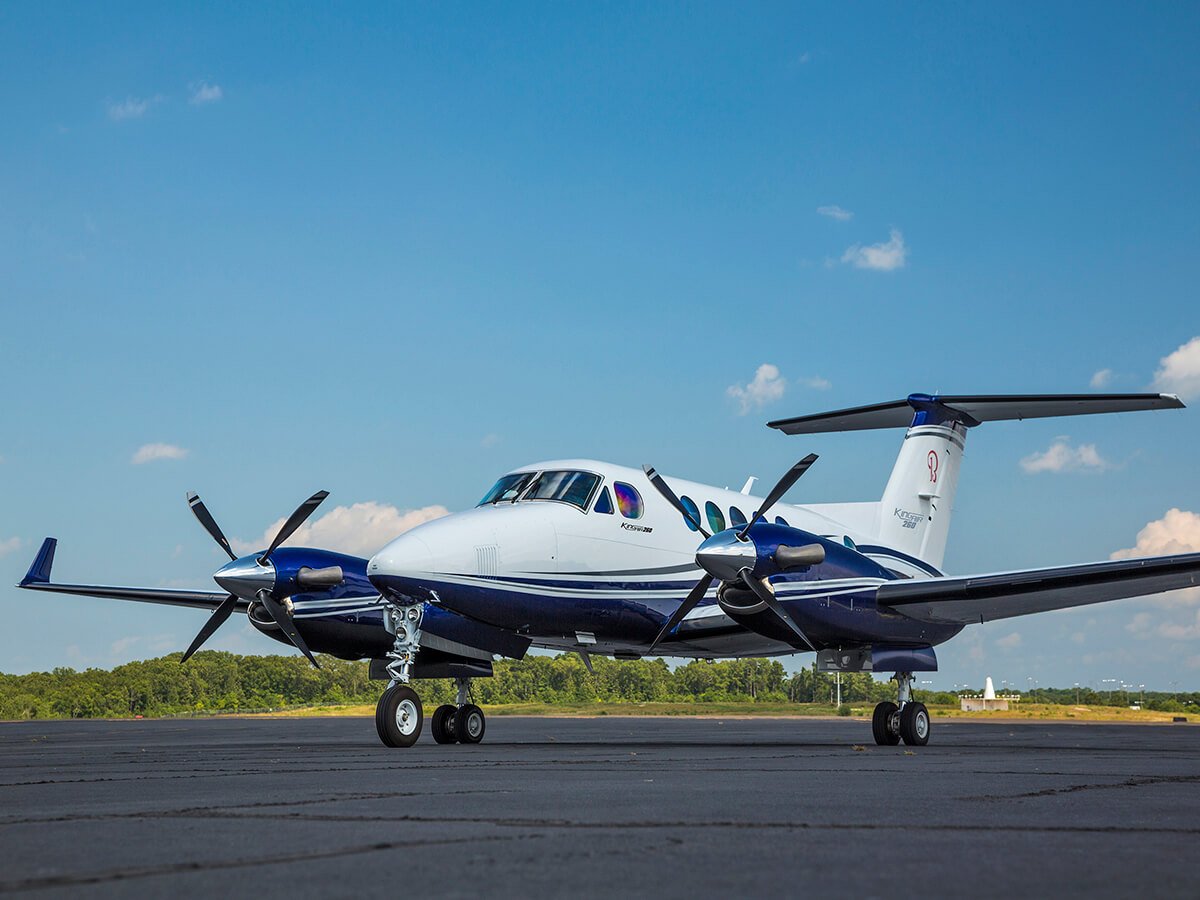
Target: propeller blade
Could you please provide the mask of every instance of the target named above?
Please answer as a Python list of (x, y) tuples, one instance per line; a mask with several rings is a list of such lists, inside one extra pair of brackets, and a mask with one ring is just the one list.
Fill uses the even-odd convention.
[(690, 523), (707, 539), (711, 536), (700, 521), (685, 507), (659, 473), (652, 466), (644, 465), (643, 470), (653, 485), (668, 502), (683, 515), (686, 520)]
[(272, 597), (269, 591), (263, 590), (258, 592), (257, 597), (274, 620), (296, 648), (311, 662), (313, 666), (319, 669), (319, 665), (300, 634), (291, 618), (281, 604)]
[(713, 576), (706, 573), (692, 590), (683, 602), (670, 617), (654, 639), (646, 654), (653, 653), (655, 648), (683, 619), (699, 602), (707, 592), (713, 581)]
[(187, 501), (192, 511), (203, 527), (225, 551), (232, 561), (238, 558), (232, 550), (229, 542), (197, 494), (190, 491), (187, 496)]
[(299, 528), (328, 495), (328, 491), (318, 491), (304, 502), (295, 510), (276, 535), (270, 546), (259, 559), (261, 563), (268, 560), (273, 552)]
[(796, 482), (818, 458), (818, 454), (808, 454), (785, 473), (766, 498), (761, 507), (738, 535), (739, 540), (744, 540), (752, 526), (762, 519), (765, 514)]
[(767, 606), (771, 611), (813, 651), (817, 649), (782, 606), (769, 588), (759, 580), (753, 577), (748, 569), (743, 569), (742, 574), (742, 580)]
[(187, 661), (230, 616), (236, 607), (237, 599), (232, 593), (216, 607), (205, 624), (200, 631), (181, 659), (181, 664)]

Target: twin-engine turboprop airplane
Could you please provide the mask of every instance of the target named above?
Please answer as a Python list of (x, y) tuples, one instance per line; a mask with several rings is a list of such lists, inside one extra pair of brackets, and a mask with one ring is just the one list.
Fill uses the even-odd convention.
[[(458, 704), (439, 707), (430, 723), (436, 742), (479, 742), (486, 728), (483, 712), (469, 702), (470, 678), (490, 675), (494, 655), (521, 658), (529, 646), (579, 652), (587, 664), (595, 652), (626, 660), (649, 655), (712, 658), (815, 653), (821, 670), (895, 672), (897, 701), (878, 704), (871, 723), (877, 744), (926, 744), (930, 733), (929, 711), (912, 697), (913, 673), (938, 669), (934, 648), (969, 624), (1200, 585), (1200, 553), (961, 577), (940, 571), (967, 430), (988, 421), (1183, 407), (1173, 395), (1148, 394), (995, 396), (937, 396), (914, 394), (903, 400), (768, 423), (788, 435), (908, 426), (901, 450), (880, 502), (792, 506), (779, 501), (817, 458), (811, 454), (792, 467), (765, 498), (731, 491), (592, 460), (564, 460), (523, 466), (501, 477), (476, 508), (420, 525), (390, 543), (369, 560), (280, 546), (325, 495), (307, 500), (264, 553), (233, 560), (214, 576), (225, 592), (212, 594), (50, 583), (54, 544), (48, 539), (21, 587), (214, 608), (188, 655), (235, 609), (245, 611), (257, 628), (277, 639), (345, 658), (371, 658), (372, 675), (391, 681), (377, 705), (376, 730), (386, 746), (411, 747), (423, 729), (423, 709), (411, 679), (453, 676), (458, 686)], [(234, 557), (202, 503), (192, 507), (210, 534)]]

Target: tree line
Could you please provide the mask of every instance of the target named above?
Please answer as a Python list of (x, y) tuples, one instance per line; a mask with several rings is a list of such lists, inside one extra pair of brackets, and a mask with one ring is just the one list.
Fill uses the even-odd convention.
[[(62, 668), (20, 676), (0, 674), (0, 719), (78, 718), (187, 715), (261, 711), (303, 706), (375, 703), (384, 684), (368, 680), (367, 664), (322, 656), (320, 671), (296, 656), (248, 656), (205, 650), (181, 665), (179, 653), (126, 664), (110, 670)], [(531, 655), (520, 661), (502, 660), (495, 663), (495, 677), (472, 682), (473, 701), (485, 705), (520, 703), (573, 704), (596, 702), (717, 702), (834, 704), (836, 692), (835, 677), (806, 668), (789, 675), (779, 660), (755, 659), (689, 662), (672, 670), (663, 659), (624, 661), (595, 657), (591, 673), (578, 655), (565, 653), (557, 656)], [(842, 703), (869, 704), (895, 697), (895, 685), (868, 672), (841, 675)], [(1196, 709), (1200, 695), (1146, 693), (1148, 709)], [(449, 679), (419, 682), (422, 699), (427, 707), (454, 700), (454, 685)], [(1076, 702), (1074, 690), (1038, 689), (1037, 694), (1048, 702)], [(925, 703), (958, 703), (955, 693), (917, 692)], [(1106, 698), (1086, 690), (1079, 702), (1102, 705)]]

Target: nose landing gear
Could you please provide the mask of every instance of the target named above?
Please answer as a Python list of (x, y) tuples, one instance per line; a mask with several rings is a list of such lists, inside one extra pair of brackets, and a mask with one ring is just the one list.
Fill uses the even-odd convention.
[(880, 745), (896, 745), (902, 740), (908, 746), (925, 746), (928, 742), (931, 730), (929, 713), (925, 705), (912, 699), (911, 694), (913, 675), (907, 672), (898, 672), (895, 676), (898, 686), (898, 704), (887, 701), (879, 703), (875, 708), (872, 719), (872, 729), (875, 742)]

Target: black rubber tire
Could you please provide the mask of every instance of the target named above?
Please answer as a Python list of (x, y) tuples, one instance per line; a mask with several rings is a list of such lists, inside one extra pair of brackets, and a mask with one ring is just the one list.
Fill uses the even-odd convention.
[[(423, 711), (420, 699), (416, 692), (406, 685), (398, 684), (387, 689), (381, 697), (377, 705), (376, 716), (377, 733), (385, 746), (396, 748), (406, 748), (415, 744), (421, 733), (423, 721)], [(398, 721), (398, 714), (402, 711), (406, 713), (404, 728)]]
[(897, 713), (899, 708), (896, 704), (889, 701), (885, 701), (878, 704), (875, 708), (872, 719), (872, 729), (875, 742), (879, 745), (897, 745), (901, 738), (900, 734), (889, 727), (889, 720)]
[(455, 728), (455, 718), (457, 711), (453, 705), (444, 704), (438, 707), (434, 712), (430, 720), (431, 735), (438, 744), (452, 744), (458, 740)]
[(457, 738), (460, 743), (467, 744), (477, 744), (482, 740), (486, 729), (486, 719), (483, 712), (477, 705), (467, 704), (457, 710), (454, 723)]
[(900, 728), (900, 735), (906, 745), (913, 746), (923, 746), (928, 743), (931, 729), (931, 724), (928, 711), (924, 704), (915, 701), (907, 703), (901, 711)]

